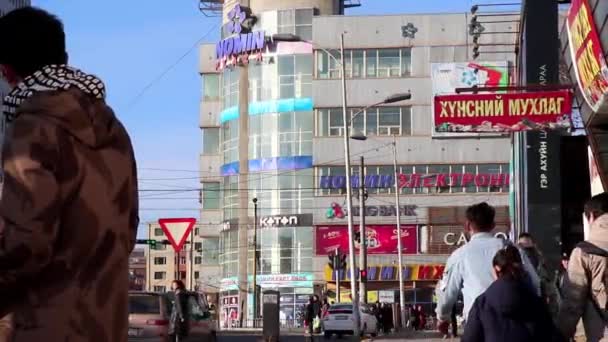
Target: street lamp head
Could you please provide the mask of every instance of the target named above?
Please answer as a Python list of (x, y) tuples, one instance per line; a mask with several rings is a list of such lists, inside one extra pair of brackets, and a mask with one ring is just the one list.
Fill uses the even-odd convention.
[(287, 33), (281, 33), (277, 34), (273, 34), (271, 37), (273, 41), (286, 42), (299, 42), (304, 41), (298, 36), (293, 34)]
[(409, 93), (402, 93), (394, 94), (388, 97), (384, 100), (383, 104), (387, 104), (392, 103), (403, 101), (411, 99), (411, 93), (407, 92)]
[(254, 204), (257, 204), (258, 199), (257, 198), (253, 198), (252, 201)]

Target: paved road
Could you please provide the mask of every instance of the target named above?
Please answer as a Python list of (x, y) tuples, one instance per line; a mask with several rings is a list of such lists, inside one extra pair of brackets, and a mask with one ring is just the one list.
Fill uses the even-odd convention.
[[(431, 332), (425, 333), (415, 332), (417, 333), (409, 333), (396, 335), (382, 336), (373, 339), (374, 342), (384, 341), (389, 342), (406, 341), (410, 342), (425, 341), (449, 341), (456, 342), (460, 339), (443, 339), (439, 334)], [(259, 335), (249, 335), (224, 333), (219, 338), (219, 342), (255, 342), (262, 341), (262, 337)], [(297, 342), (311, 341), (303, 336), (291, 335), (283, 335), (280, 341)], [(335, 337), (330, 340), (326, 340), (321, 336), (317, 336), (314, 341), (317, 342), (331, 341), (342, 342), (359, 341), (359, 339), (344, 338), (340, 339), (335, 338)]]

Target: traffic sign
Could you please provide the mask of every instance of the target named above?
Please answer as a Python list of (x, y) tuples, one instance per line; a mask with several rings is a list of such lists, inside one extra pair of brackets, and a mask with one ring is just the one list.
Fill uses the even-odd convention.
[(158, 222), (174, 249), (176, 253), (179, 253), (183, 247), (196, 222), (196, 218), (166, 218), (164, 219), (159, 219)]

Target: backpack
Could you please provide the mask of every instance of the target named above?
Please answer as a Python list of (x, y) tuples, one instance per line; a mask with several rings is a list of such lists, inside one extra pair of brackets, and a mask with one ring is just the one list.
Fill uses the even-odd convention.
[[(587, 241), (581, 241), (576, 247), (581, 249), (584, 252), (588, 254), (608, 258), (608, 251), (598, 247), (595, 245)], [(589, 291), (590, 300), (594, 307), (596, 311), (604, 321), (606, 323), (608, 323), (608, 308), (606, 307), (606, 303), (604, 303), (603, 308), (601, 303), (598, 303), (596, 299), (592, 295), (591, 291)], [(604, 288), (608, 290), (608, 272), (605, 272), (604, 277), (603, 275)]]

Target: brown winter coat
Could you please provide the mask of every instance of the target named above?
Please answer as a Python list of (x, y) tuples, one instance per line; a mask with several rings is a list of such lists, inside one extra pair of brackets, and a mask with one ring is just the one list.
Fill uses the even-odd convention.
[(76, 87), (68, 90), (38, 92), (24, 102), (19, 108), (9, 130), (3, 152), (4, 183), (0, 207), (0, 229), (3, 233), (0, 242), (0, 317), (12, 312), (14, 316), (15, 342), (54, 341), (85, 342), (114, 342), (127, 341), (128, 319), (128, 257), (134, 246), (138, 221), (136, 169), (132, 146), (127, 132), (104, 101), (87, 95)]
[[(563, 300), (561, 304), (559, 318), (559, 326), (564, 336), (572, 337), (577, 329), (578, 322), (582, 318), (587, 340), (592, 342), (608, 340), (604, 338), (605, 322), (601, 317), (598, 308), (605, 308), (608, 300), (607, 290), (604, 286), (604, 278), (608, 269), (608, 258), (598, 255), (588, 253), (577, 247), (572, 252), (568, 267), (568, 273), (564, 282), (563, 295)], [(592, 225), (588, 242), (603, 250), (608, 251), (608, 215), (603, 215), (595, 221)], [(600, 306), (595, 308), (591, 299)]]

